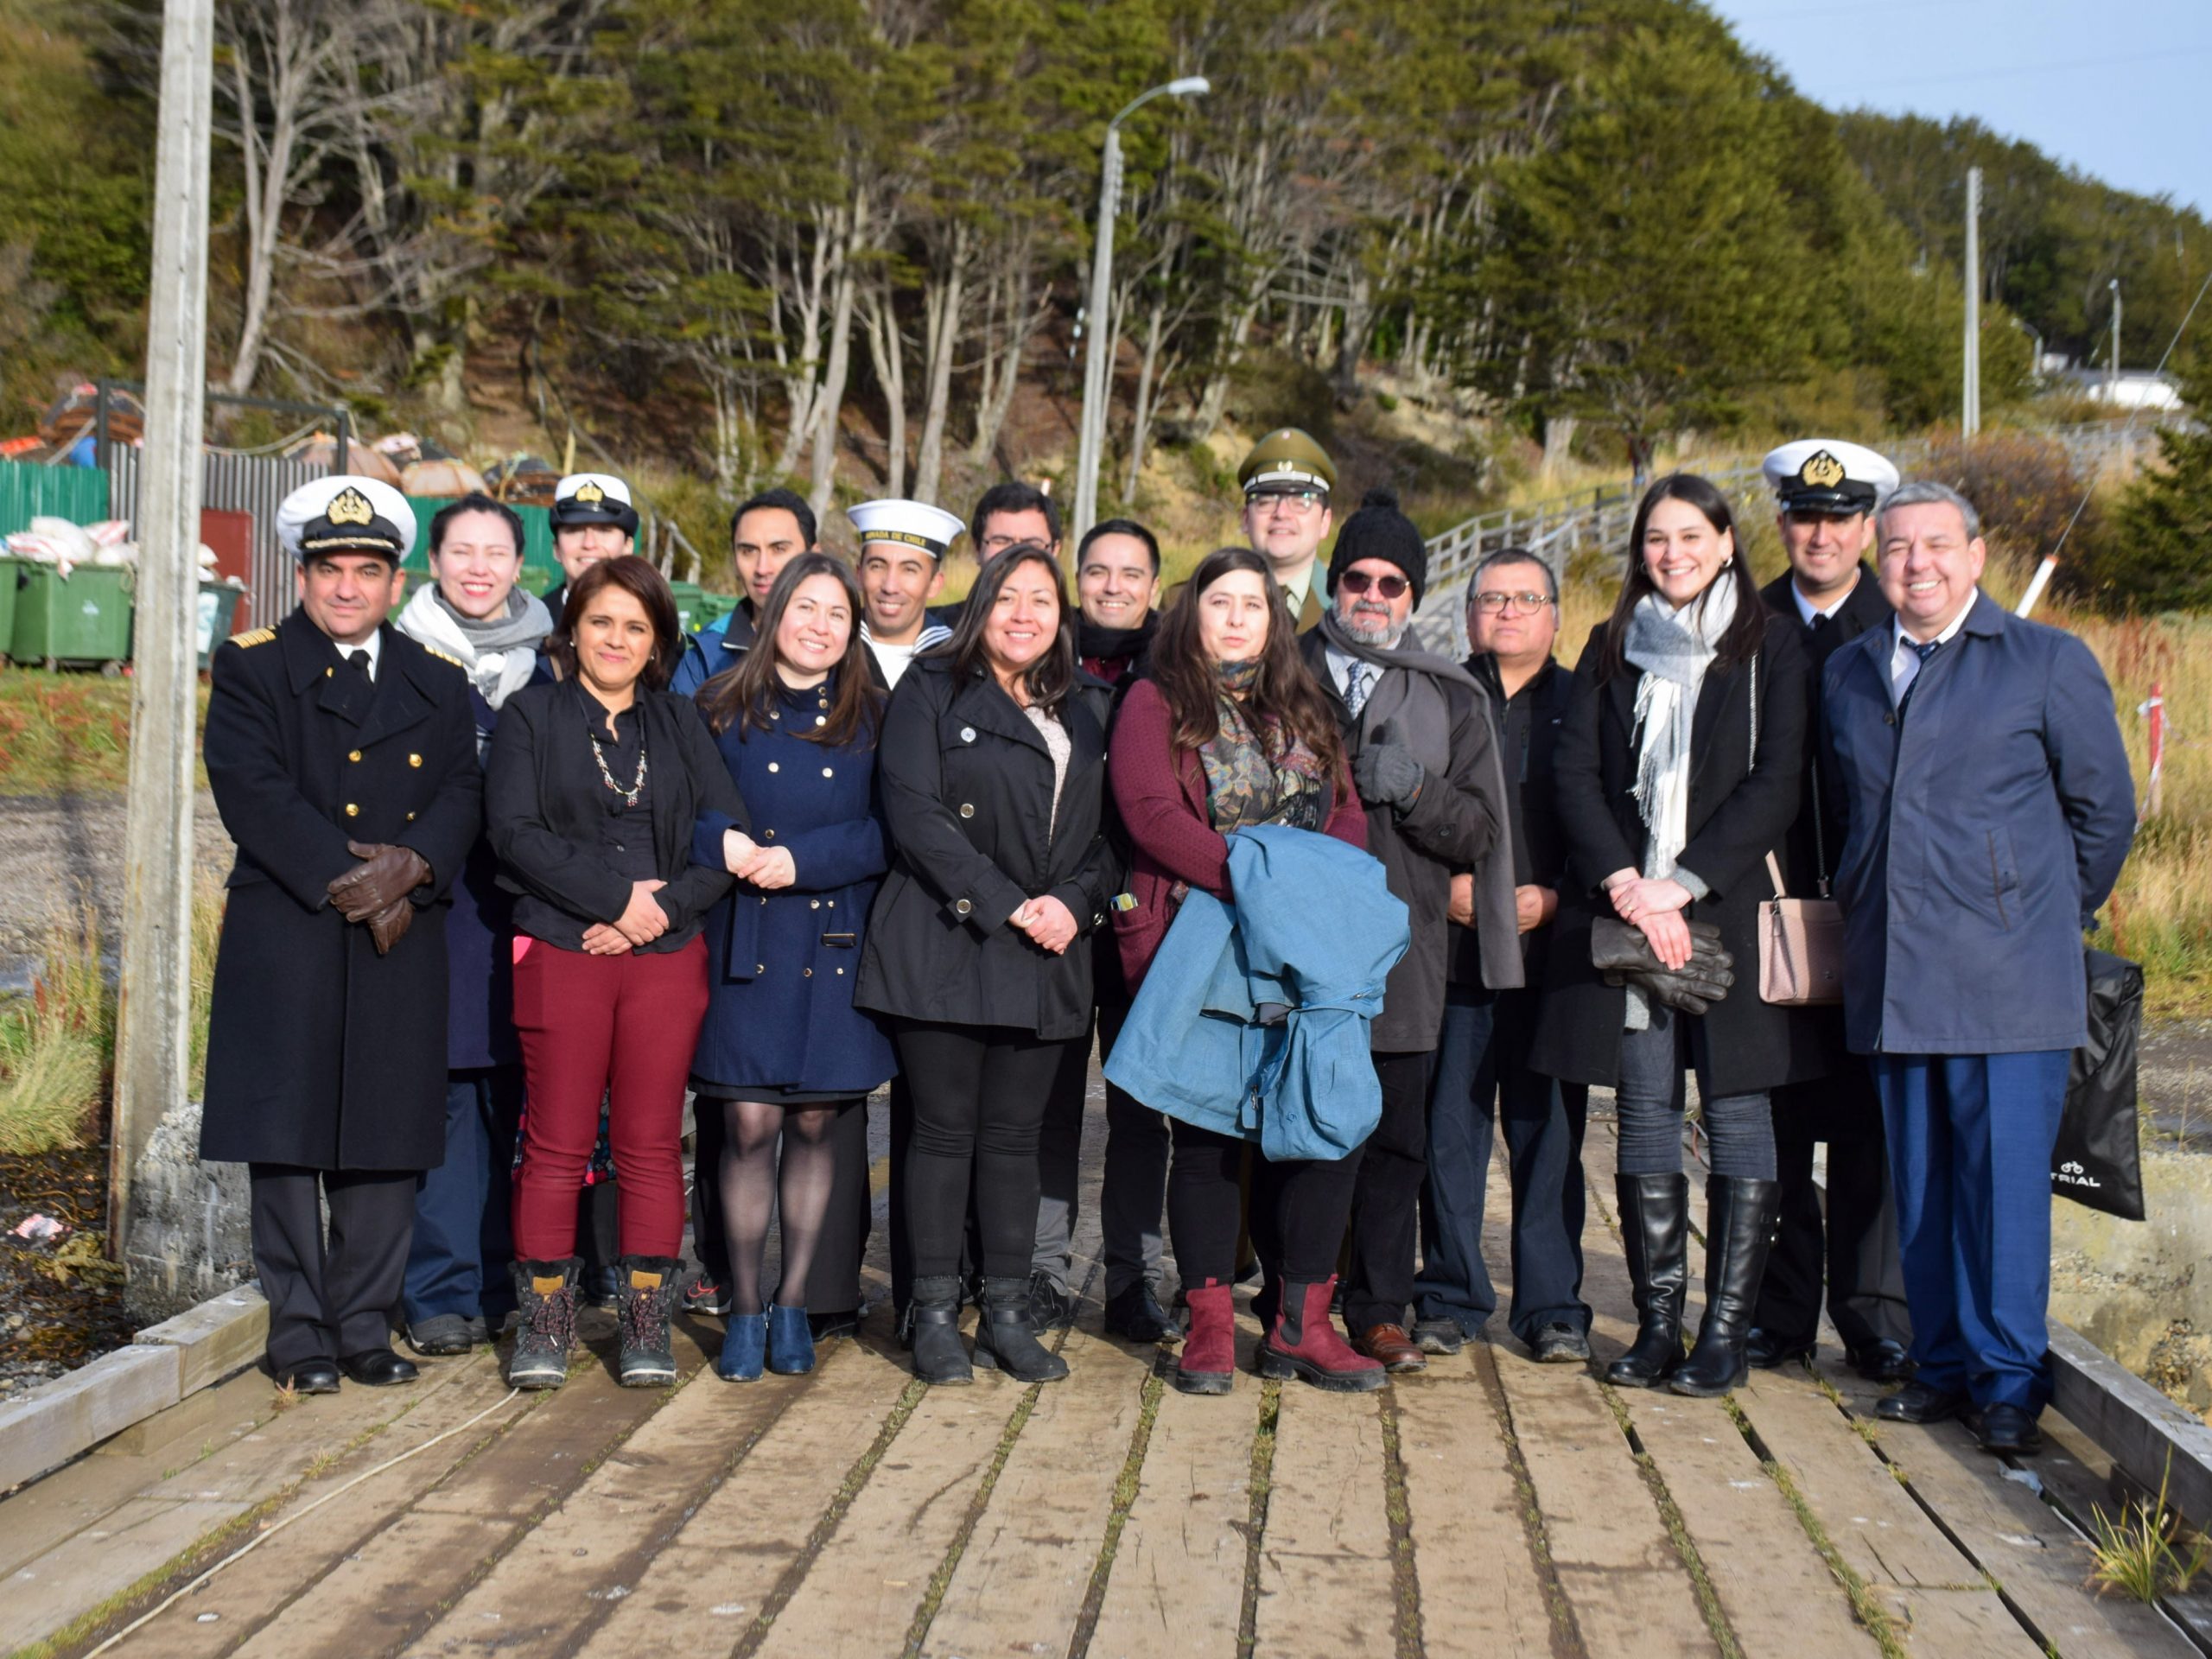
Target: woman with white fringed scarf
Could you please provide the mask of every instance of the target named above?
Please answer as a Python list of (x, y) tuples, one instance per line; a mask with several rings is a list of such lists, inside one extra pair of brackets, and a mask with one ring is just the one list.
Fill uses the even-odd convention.
[[(1726, 497), (1706, 479), (1678, 474), (1653, 483), (1637, 511), (1619, 600), (1586, 646), (1554, 756), (1557, 811), (1570, 854), (1531, 1065), (1546, 1076), (1616, 1090), (1619, 1144), (1616, 1190), (1640, 1324), (1636, 1344), (1605, 1370), (1614, 1384), (1718, 1395), (1744, 1381), (1744, 1352), (1773, 1224), (1777, 1189), (1769, 1090), (1819, 1068), (1816, 1039), (1803, 1013), (1763, 1003), (1755, 983), (1758, 904), (1773, 894), (1766, 858), (1786, 859), (1786, 835), (1796, 817), (1810, 700), (1808, 662), (1795, 628), (1770, 620), (1740, 552)], [(1700, 1012), (1688, 1012), (1592, 962), (1592, 925), (1604, 916), (1638, 931), (1656, 969), (1679, 970), (1692, 960), (1692, 924), (1708, 925), (1733, 958), (1737, 983)], [(1710, 1147), (1706, 1315), (1692, 1353), (1683, 1356), (1688, 1185), (1681, 1154), (1686, 1069), (1697, 1072), (1702, 1128)]]

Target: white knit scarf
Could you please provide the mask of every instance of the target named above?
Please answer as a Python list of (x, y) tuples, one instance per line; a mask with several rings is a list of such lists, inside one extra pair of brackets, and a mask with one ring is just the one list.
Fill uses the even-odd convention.
[[(1737, 611), (1737, 583), (1725, 569), (1700, 598), (1677, 612), (1656, 593), (1644, 594), (1630, 615), (1624, 653), (1626, 661), (1643, 671), (1635, 697), (1631, 744), (1637, 751), (1637, 778), (1632, 791), (1649, 836), (1642, 874), (1651, 880), (1670, 877), (1686, 842), (1692, 731), (1701, 683)], [(1635, 988), (1630, 988), (1628, 1028), (1642, 1029), (1648, 1021), (1649, 1007)]]

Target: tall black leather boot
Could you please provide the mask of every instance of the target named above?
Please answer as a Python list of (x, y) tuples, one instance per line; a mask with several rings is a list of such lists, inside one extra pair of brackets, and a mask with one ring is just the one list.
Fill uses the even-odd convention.
[(1746, 1345), (1777, 1217), (1780, 1188), (1777, 1181), (1715, 1177), (1707, 1181), (1707, 1305), (1702, 1323), (1692, 1351), (1670, 1379), (1669, 1387), (1678, 1394), (1702, 1397), (1719, 1396), (1748, 1380)]
[(1665, 1382), (1682, 1362), (1681, 1325), (1687, 1290), (1687, 1177), (1679, 1173), (1616, 1176), (1616, 1192), (1624, 1250), (1633, 1281), (1633, 1300), (1639, 1316), (1638, 1336), (1628, 1351), (1607, 1367), (1605, 1380), (1618, 1387), (1649, 1389)]
[(975, 1348), (975, 1363), (984, 1368), (1001, 1370), (1024, 1383), (1065, 1379), (1070, 1372), (1065, 1360), (1041, 1346), (1031, 1316), (1030, 1281), (1027, 1278), (990, 1278), (983, 1280), (981, 1318)]
[(931, 1384), (972, 1384), (973, 1371), (958, 1330), (960, 1306), (959, 1281), (954, 1274), (917, 1278), (912, 1283), (912, 1298), (908, 1308), (914, 1375)]

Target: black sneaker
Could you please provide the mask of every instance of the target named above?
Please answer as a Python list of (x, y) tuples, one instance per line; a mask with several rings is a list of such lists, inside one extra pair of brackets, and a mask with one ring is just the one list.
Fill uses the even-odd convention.
[(467, 1354), (474, 1344), (485, 1338), (472, 1329), (471, 1319), (461, 1314), (442, 1314), (407, 1322), (406, 1335), (409, 1344), (417, 1354), (428, 1357), (453, 1357)]
[(682, 1294), (682, 1310), (688, 1314), (725, 1318), (734, 1308), (734, 1296), (728, 1287), (717, 1284), (711, 1280), (702, 1276), (685, 1287)]
[(1416, 1319), (1410, 1333), (1416, 1345), (1426, 1354), (1442, 1356), (1456, 1355), (1463, 1351), (1466, 1339), (1466, 1333), (1456, 1319), (1446, 1318)]
[(675, 1295), (673, 1280), (677, 1263), (671, 1258), (626, 1256), (620, 1261), (618, 1314), (620, 1335), (620, 1380), (624, 1387), (657, 1387), (673, 1383), (677, 1376), (671, 1332), (671, 1312)]
[(1592, 1357), (1585, 1334), (1572, 1325), (1563, 1322), (1552, 1322), (1541, 1326), (1530, 1344), (1534, 1357), (1541, 1363), (1586, 1363)]
[(1040, 1335), (1049, 1330), (1071, 1328), (1073, 1322), (1072, 1298), (1055, 1286), (1046, 1274), (1040, 1270), (1032, 1272), (1027, 1297), (1032, 1329)]
[(1160, 1306), (1151, 1285), (1141, 1280), (1107, 1299), (1104, 1312), (1104, 1328), (1109, 1333), (1135, 1342), (1172, 1345), (1182, 1341), (1183, 1331)]

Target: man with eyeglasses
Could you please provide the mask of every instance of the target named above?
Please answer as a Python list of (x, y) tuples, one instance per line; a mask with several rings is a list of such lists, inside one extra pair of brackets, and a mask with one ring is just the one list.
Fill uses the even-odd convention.
[[(1865, 1062), (1847, 1052), (1840, 1007), (1802, 1009), (1803, 1024), (1819, 1033), (1825, 1075), (1774, 1092), (1780, 1215), (1746, 1348), (1751, 1364), (1770, 1368), (1813, 1356), (1821, 1308), (1824, 1270), (1827, 1307), (1850, 1363), (1868, 1380), (1893, 1382), (1909, 1377), (1911, 1335), (1879, 1097)], [(1817, 689), (1830, 657), (1863, 632), (1890, 627), (1894, 615), (1868, 559), (1875, 543), (1875, 507), (1899, 485), (1898, 470), (1878, 452), (1843, 441), (1815, 437), (1784, 444), (1765, 456), (1762, 471), (1777, 497), (1777, 524), (1790, 568), (1761, 592), (1768, 610), (1801, 621)], [(1821, 794), (1817, 745), (1808, 745), (1800, 813), (1784, 849), (1797, 895), (1827, 894), (1846, 834), (1839, 802)], [(1812, 1174), (1815, 1144), (1827, 1143), (1826, 1206)]]
[(1264, 557), (1285, 593), (1300, 634), (1318, 626), (1327, 607), (1319, 584), (1318, 550), (1332, 528), (1331, 497), (1336, 470), (1324, 449), (1306, 432), (1292, 427), (1271, 432), (1256, 443), (1240, 467), (1239, 479), (1245, 495), (1242, 523), (1250, 547)]
[(1567, 855), (1554, 807), (1552, 766), (1559, 728), (1575, 677), (1551, 655), (1559, 625), (1556, 576), (1526, 549), (1507, 549), (1484, 557), (1471, 575), (1466, 598), (1467, 671), (1488, 689), (1503, 764), (1517, 939), (1528, 974), (1524, 988), (1492, 991), (1484, 983), (1471, 871), (1452, 876), (1447, 988), (1429, 1107), (1427, 1174), (1421, 1189), (1421, 1269), (1415, 1281), (1414, 1339), (1425, 1353), (1453, 1354), (1480, 1332), (1497, 1302), (1481, 1252), (1486, 1184), (1497, 1121), (1504, 1125), (1511, 1196), (1512, 1330), (1541, 1363), (1586, 1362), (1591, 1311), (1580, 1296), (1584, 1208), (1580, 1162), (1588, 1089), (1538, 1075), (1527, 1064), (1535, 1020), (1540, 977)]
[[(1387, 977), (1383, 1010), (1371, 1023), (1370, 1048), (1382, 1098), (1380, 1120), (1358, 1154), (1342, 1308), (1354, 1345), (1392, 1371), (1421, 1370), (1427, 1361), (1404, 1326), (1414, 1295), (1419, 1198), (1426, 1167), (1430, 1071), (1445, 1015), (1449, 910), (1454, 872), (1470, 871), (1482, 982), (1497, 990), (1522, 983), (1503, 773), (1486, 690), (1458, 664), (1421, 650), (1406, 638), (1427, 575), (1425, 543), (1389, 491), (1370, 491), (1338, 538), (1327, 575), (1332, 607), (1299, 646), (1336, 715), (1368, 821), (1368, 849), (1384, 866), (1389, 890), (1408, 906), (1410, 947)], [(1268, 1284), (1257, 1313), (1272, 1315), (1273, 1263)]]

